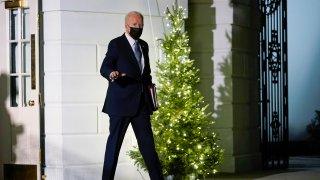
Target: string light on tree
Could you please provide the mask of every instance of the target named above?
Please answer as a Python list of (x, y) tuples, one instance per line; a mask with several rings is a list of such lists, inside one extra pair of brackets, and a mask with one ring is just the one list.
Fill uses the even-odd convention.
[[(191, 174), (198, 178), (210, 175), (217, 172), (217, 167), (222, 161), (223, 150), (216, 144), (218, 137), (213, 131), (214, 121), (208, 117), (212, 114), (206, 112), (208, 105), (204, 104), (204, 98), (196, 87), (200, 81), (198, 75), (199, 69), (194, 67), (194, 61), (189, 58), (190, 52), (188, 32), (182, 30), (184, 27), (185, 9), (178, 5), (176, 0), (171, 11), (167, 8), (165, 13), (170, 31), (168, 34), (164, 34), (164, 38), (160, 40), (160, 46), (164, 54), (164, 60), (159, 60), (157, 64), (157, 69), (155, 73), (158, 79), (158, 99), (160, 107), (153, 115), (151, 120), (154, 133), (156, 147), (163, 169), (164, 175), (173, 175), (176, 177), (184, 177)], [(142, 168), (146, 168), (142, 157), (137, 147), (133, 150), (129, 151), (129, 156), (134, 160), (136, 165)]]

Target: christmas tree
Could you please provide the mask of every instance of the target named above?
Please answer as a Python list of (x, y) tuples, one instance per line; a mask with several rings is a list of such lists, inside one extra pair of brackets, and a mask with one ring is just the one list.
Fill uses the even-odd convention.
[[(200, 79), (198, 76), (199, 69), (194, 67), (194, 60), (189, 59), (190, 49), (188, 44), (189, 39), (186, 31), (183, 31), (185, 20), (184, 9), (175, 2), (171, 12), (168, 7), (166, 10), (166, 17), (169, 23), (170, 33), (164, 34), (164, 38), (159, 40), (160, 44), (165, 56), (164, 60), (158, 60), (156, 74), (159, 84), (157, 88), (158, 94), (159, 109), (153, 114), (151, 118), (155, 141), (157, 151), (163, 168), (163, 172), (165, 176), (172, 175), (176, 177), (184, 177), (191, 174), (196, 177), (207, 176), (217, 172), (216, 168), (222, 161), (222, 155), (223, 151), (216, 143), (218, 139), (217, 135), (213, 132), (214, 120), (207, 118), (212, 114), (205, 111), (209, 105), (204, 105), (204, 98), (197, 89)], [(137, 147), (133, 150), (129, 151), (129, 155), (135, 162), (137, 166), (144, 169), (146, 168), (142, 157)]]

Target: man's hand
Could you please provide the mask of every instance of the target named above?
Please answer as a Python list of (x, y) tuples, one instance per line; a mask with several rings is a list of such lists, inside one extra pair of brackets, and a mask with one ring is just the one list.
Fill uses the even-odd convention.
[(126, 76), (126, 74), (125, 73), (121, 73), (117, 71), (114, 71), (110, 73), (109, 77), (112, 82), (116, 79), (120, 77)]

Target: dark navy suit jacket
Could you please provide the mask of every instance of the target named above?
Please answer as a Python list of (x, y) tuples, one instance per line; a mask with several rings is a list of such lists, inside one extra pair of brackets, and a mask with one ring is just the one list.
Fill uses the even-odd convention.
[[(147, 106), (147, 113), (150, 114), (152, 113), (151, 106), (151, 100), (148, 93), (141, 93), (143, 92), (147, 92), (147, 86), (152, 83), (152, 80), (150, 66), (148, 53), (149, 49), (148, 45), (144, 40), (139, 39), (140, 44), (144, 58), (144, 63), (145, 65), (142, 74), (141, 72), (133, 51), (131, 46), (124, 33), (123, 35), (114, 39), (110, 41), (106, 55), (101, 66), (100, 71), (101, 75), (106, 78), (109, 82), (109, 84), (106, 97), (102, 111), (110, 115), (119, 116), (133, 116), (137, 113), (140, 103), (141, 99), (145, 99)], [(122, 77), (115, 79), (112, 83), (109, 76), (112, 71), (118, 71), (127, 75)]]

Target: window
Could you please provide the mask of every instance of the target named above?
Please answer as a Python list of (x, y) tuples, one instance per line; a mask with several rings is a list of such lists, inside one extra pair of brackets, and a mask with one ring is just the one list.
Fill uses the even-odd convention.
[(30, 35), (29, 28), (30, 14), (28, 8), (20, 8), (16, 9), (9, 9), (9, 36), (8, 40), (9, 54), (9, 59), (10, 93), (10, 103), (11, 107), (26, 107), (28, 101), (31, 88), (31, 53), (30, 55), (31, 50)]

